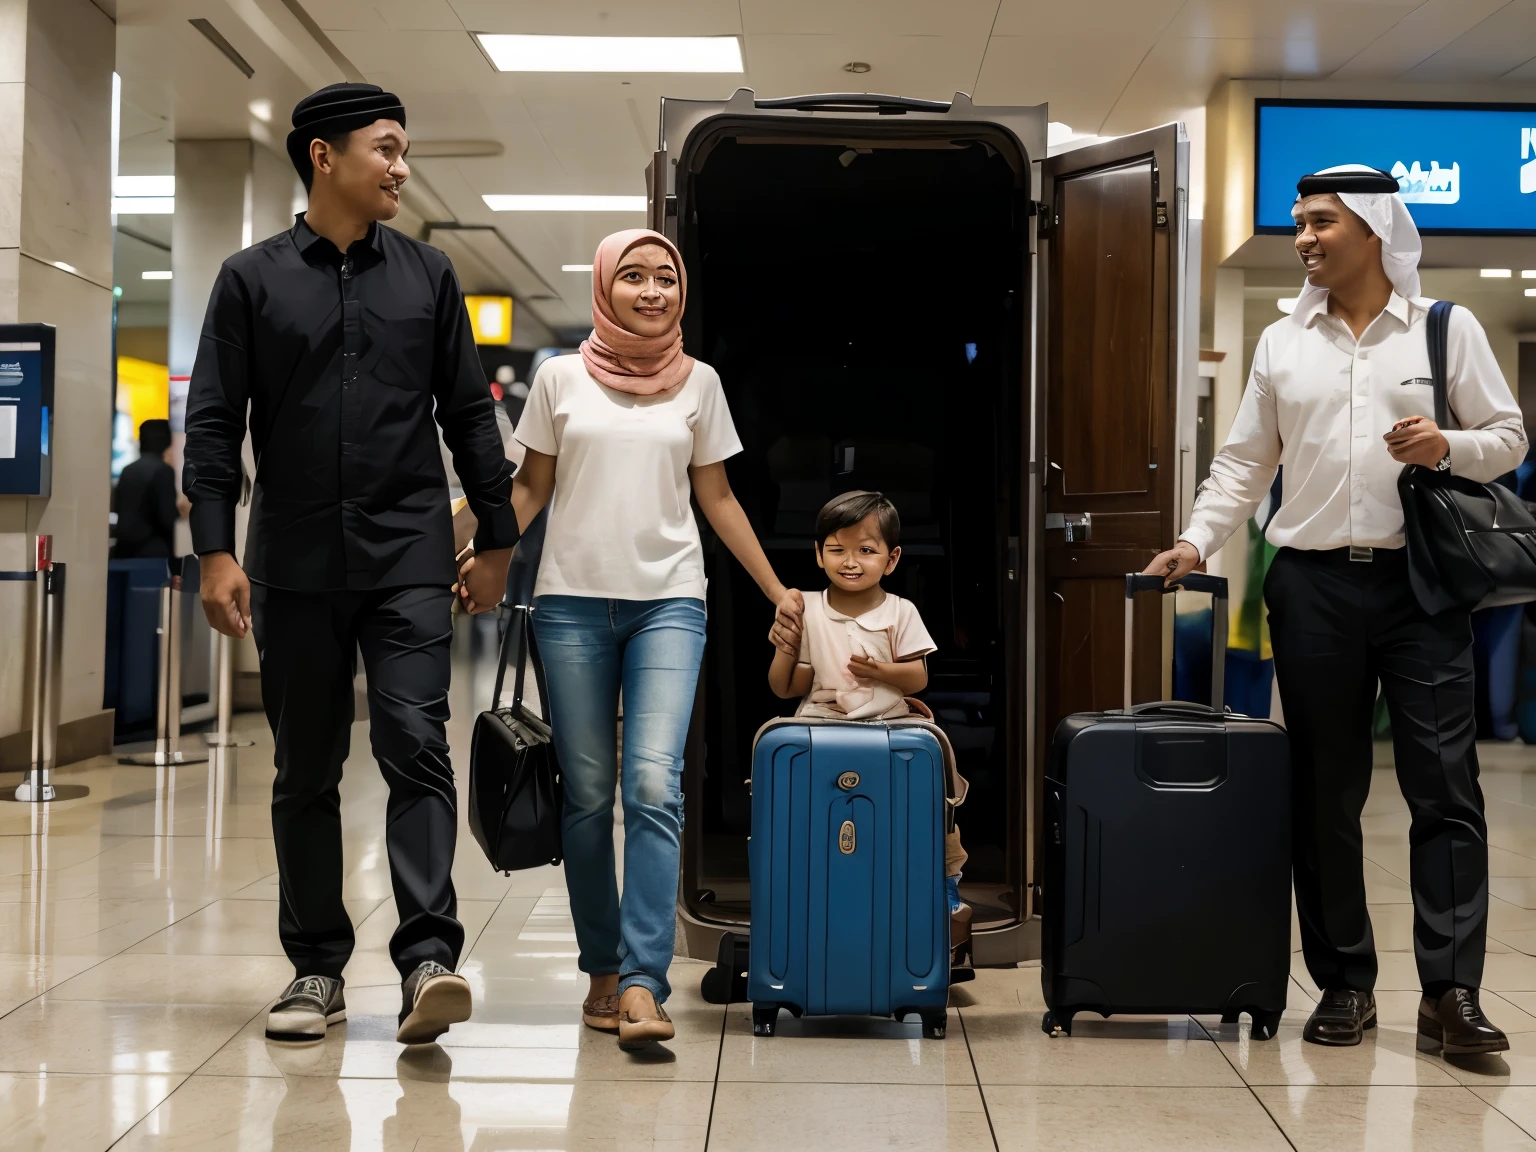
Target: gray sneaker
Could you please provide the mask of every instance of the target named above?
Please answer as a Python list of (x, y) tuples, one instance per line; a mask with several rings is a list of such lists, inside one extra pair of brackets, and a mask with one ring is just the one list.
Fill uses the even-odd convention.
[(328, 1025), (344, 1021), (346, 1017), (342, 979), (319, 976), (309, 976), (295, 979), (269, 1011), (265, 1034), (269, 1040), (292, 1042), (318, 1041), (324, 1038)]
[(420, 1044), (432, 1042), (449, 1029), (450, 1025), (468, 1020), (471, 1014), (471, 993), (468, 981), (441, 965), (431, 961), (423, 961), (404, 981), (402, 986), (403, 1000), (396, 1041), (405, 1044)]

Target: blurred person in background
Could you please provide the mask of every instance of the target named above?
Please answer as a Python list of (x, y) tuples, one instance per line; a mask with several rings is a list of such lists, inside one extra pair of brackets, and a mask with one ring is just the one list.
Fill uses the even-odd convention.
[(150, 419), (139, 426), (139, 457), (124, 467), (114, 493), (117, 520), (112, 559), (172, 559), (175, 553), (175, 529), (181, 510), (177, 492), (175, 470), (170, 462), (171, 432), (168, 419)]

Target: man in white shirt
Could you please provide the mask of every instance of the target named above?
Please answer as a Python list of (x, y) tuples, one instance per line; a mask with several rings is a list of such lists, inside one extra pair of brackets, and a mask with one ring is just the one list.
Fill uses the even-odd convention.
[(1487, 483), (1518, 466), (1528, 448), (1520, 412), (1477, 320), (1463, 307), (1452, 310), (1448, 333), (1447, 394), (1455, 429), (1436, 426), (1425, 325), (1430, 301), (1419, 297), (1419, 236), (1390, 174), (1352, 164), (1305, 177), (1298, 184), (1296, 248), (1309, 276), (1294, 312), (1266, 329), (1255, 352), (1250, 381), (1226, 445), (1213, 461), (1185, 534), (1146, 569), (1177, 581), (1214, 552), (1253, 515), (1282, 464), (1284, 496), (1266, 534), (1279, 549), (1265, 583), (1277, 677), (1289, 732), (1293, 767), (1293, 866), (1305, 961), (1323, 996), (1303, 1032), (1306, 1040), (1327, 1045), (1356, 1045), (1377, 1020), (1373, 994), (1377, 965), (1364, 882), (1360, 817), (1372, 777), (1371, 719), (1378, 679), (1390, 706), (1398, 781), (1409, 805), (1415, 955), (1423, 991), (1418, 1023), (1421, 1038), (1450, 1055), (1504, 1051), (1509, 1042), (1481, 1011), (1478, 996), (1485, 952), (1488, 888), (1486, 826), (1476, 758), (1472, 637), (1468, 612), (1425, 615), (1409, 588), (1397, 478), (1405, 465), (1418, 464)]

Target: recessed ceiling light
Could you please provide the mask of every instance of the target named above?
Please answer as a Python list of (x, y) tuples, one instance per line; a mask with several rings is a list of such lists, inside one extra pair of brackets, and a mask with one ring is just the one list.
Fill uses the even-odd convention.
[(1525, 289), (1524, 294), (1527, 297), (1536, 297), (1536, 289)]
[(562, 272), (575, 273), (589, 273), (593, 271), (593, 265), (589, 264), (566, 264), (562, 266)]
[(1481, 278), (1510, 278), (1512, 275), (1512, 269), (1489, 268), (1485, 268), (1480, 271)]
[(1278, 308), (1281, 312), (1289, 315), (1293, 313), (1299, 301), (1299, 295), (1291, 297), (1284, 297), (1277, 299), (1277, 304)]
[(690, 37), (567, 36), (479, 33), (477, 38), (496, 69), (505, 72), (736, 73), (744, 71), (740, 43), (736, 36)]
[(141, 273), (141, 279), (147, 281), (168, 281), (172, 279), (173, 275), (172, 270), (146, 270)]
[(273, 107), (270, 99), (260, 98), (249, 102), (248, 109), (255, 118), (263, 123), (269, 123), (272, 118)]
[(1521, 271), (1521, 279), (1536, 279), (1536, 269), (1525, 269)]
[(114, 215), (137, 214), (174, 214), (175, 201), (173, 197), (114, 197), (112, 201), (112, 211)]
[(850, 73), (857, 74), (864, 74), (871, 72), (871, 66), (869, 63), (860, 61), (851, 61), (843, 65), (843, 70)]
[(646, 196), (485, 194), (482, 198), (488, 208), (494, 211), (562, 212), (567, 211), (602, 212), (644, 212), (647, 207)]
[(78, 274), (78, 269), (74, 266), (65, 262), (59, 261), (53, 261), (54, 266), (70, 274)]
[(130, 176), (118, 175), (113, 178), (113, 195), (117, 197), (172, 197), (175, 192), (175, 175), (166, 175)]

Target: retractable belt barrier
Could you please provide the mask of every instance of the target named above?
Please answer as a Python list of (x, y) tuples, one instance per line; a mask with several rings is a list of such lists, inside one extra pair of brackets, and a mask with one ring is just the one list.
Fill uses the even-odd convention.
[[(172, 576), (160, 591), (159, 657), (156, 718), (156, 738), (154, 751), (120, 757), (120, 763), (144, 766), (169, 766), (205, 762), (209, 755), (203, 750), (186, 751), (181, 748), (181, 730), (182, 714), (181, 593), (197, 589), (197, 570), (194, 559), (193, 565), (184, 566), (183, 575)], [(185, 588), (189, 570), (191, 588)]]
[(30, 763), (22, 782), (16, 789), (13, 798), (16, 802), (35, 803), (54, 800), (57, 792), (49, 777), (56, 763), (61, 678), (65, 565), (52, 560), (52, 536), (36, 536), (36, 566), (32, 571), (0, 571), (0, 581), (32, 582), (34, 586), (31, 638), (28, 648), (31, 737)]

